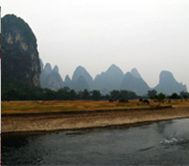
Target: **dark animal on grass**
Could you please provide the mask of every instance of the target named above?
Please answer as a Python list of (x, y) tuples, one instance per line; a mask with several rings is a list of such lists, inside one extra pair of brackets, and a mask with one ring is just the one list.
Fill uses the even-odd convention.
[(114, 102), (117, 101), (113, 99), (109, 99), (109, 102)]
[(146, 104), (150, 104), (150, 101), (146, 99), (142, 101), (144, 102), (142, 103)]
[(150, 101), (146, 99), (140, 99), (138, 100), (144, 104), (150, 104)]
[(118, 101), (121, 103), (128, 103), (128, 100), (124, 99), (119, 99)]

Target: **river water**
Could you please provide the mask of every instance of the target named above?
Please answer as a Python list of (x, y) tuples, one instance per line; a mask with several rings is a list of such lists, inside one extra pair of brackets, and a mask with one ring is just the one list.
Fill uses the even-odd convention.
[(83, 166), (98, 165), (98, 166), (105, 165), (110, 165), (114, 166), (119, 165), (189, 165), (189, 119), (183, 119), (177, 120), (166, 121), (128, 128), (124, 127), (118, 128), (111, 128), (97, 129), (73, 131), (51, 132), (52, 133), (25, 135), (1, 135), (2, 147), (2, 161), (3, 165), (77, 165)]

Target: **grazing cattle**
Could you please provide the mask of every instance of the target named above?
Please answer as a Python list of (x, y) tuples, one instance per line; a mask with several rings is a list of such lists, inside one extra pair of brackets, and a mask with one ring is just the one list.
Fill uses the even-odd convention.
[(116, 100), (110, 99), (109, 98), (109, 102), (114, 102)]
[(119, 99), (119, 103), (120, 102), (128, 103), (128, 100), (124, 99)]
[(150, 101), (146, 99), (142, 101), (144, 102), (142, 103), (146, 104), (150, 104)]
[(141, 98), (138, 100), (141, 102), (143, 102), (143, 99)]
[(144, 104), (150, 104), (150, 101), (147, 99), (140, 99), (138, 100)]

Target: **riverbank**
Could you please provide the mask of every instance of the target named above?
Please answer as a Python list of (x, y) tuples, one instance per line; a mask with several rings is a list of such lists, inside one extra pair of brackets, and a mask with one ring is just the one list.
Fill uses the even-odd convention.
[[(30, 109), (26, 111), (26, 106), (22, 111), (18, 110), (17, 112), (14, 110), (8, 112), (9, 109), (2, 111), (2, 133), (28, 132), (41, 132), (46, 131), (67, 130), (102, 127), (116, 126), (125, 125), (132, 125), (140, 123), (150, 122), (180, 118), (185, 118), (189, 117), (189, 105), (185, 104), (178, 104), (173, 106), (173, 108), (167, 105), (163, 105), (158, 107), (154, 105), (148, 106), (142, 105), (137, 107), (132, 103), (133, 107), (129, 106), (126, 104), (124, 109), (122, 104), (120, 107), (113, 107), (113, 105), (111, 109), (101, 109), (93, 110), (87, 109), (71, 111), (57, 111), (57, 109), (54, 113), (51, 111), (43, 113), (36, 109), (32, 113)], [(104, 108), (107, 107), (104, 102)], [(81, 103), (80, 107), (83, 105)], [(64, 102), (64, 106), (66, 105)]]
[(83, 130), (52, 132), (36, 133), (2, 134), (1, 139), (2, 143), (2, 161), (4, 165), (30, 165), (34, 166), (45, 165), (75, 165), (79, 166), (88, 165), (106, 165), (110, 166), (121, 165), (183, 165), (189, 165), (189, 123), (189, 119), (181, 119), (177, 120), (169, 120), (156, 123), (146, 124), (144, 126), (140, 124), (130, 128), (126, 127), (122, 127), (97, 129), (96, 128), (92, 129)]

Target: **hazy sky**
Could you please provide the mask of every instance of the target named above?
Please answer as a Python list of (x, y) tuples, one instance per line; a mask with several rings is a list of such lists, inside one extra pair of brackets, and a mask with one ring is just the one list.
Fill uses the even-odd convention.
[(22, 18), (28, 23), (37, 37), (39, 53), (41, 58), (44, 62), (49, 62), (53, 65), (58, 64), (61, 75), (69, 74), (72, 75), (74, 69), (79, 65), (86, 67), (93, 77), (98, 73), (105, 70), (112, 64), (117, 64), (125, 73), (134, 67), (139, 70), (141, 74), (150, 86), (157, 85), (160, 70), (169, 70), (173, 72), (177, 80), (184, 82), (189, 87), (189, 1), (187, 0), (1, 0), (2, 10), (2, 15), (13, 13)]

